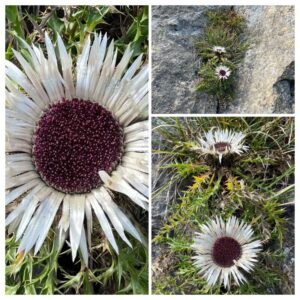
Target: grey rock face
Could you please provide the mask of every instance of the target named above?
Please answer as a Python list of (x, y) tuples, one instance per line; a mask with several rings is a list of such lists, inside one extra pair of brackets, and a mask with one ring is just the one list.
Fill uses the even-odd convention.
[(215, 113), (217, 104), (213, 97), (194, 91), (194, 87), (199, 78), (197, 74), (199, 69), (200, 63), (196, 55), (193, 45), (195, 38), (201, 34), (206, 22), (203, 12), (207, 7), (203, 6), (153, 6), (152, 11), (152, 76), (153, 80), (152, 85), (152, 113)]
[(246, 32), (247, 38), (251, 43), (251, 47), (247, 52), (243, 61), (238, 71), (235, 91), (236, 95), (235, 99), (226, 112), (233, 113), (294, 113), (294, 10), (294, 6), (236, 6), (235, 9), (246, 17), (248, 24)]
[(295, 208), (293, 204), (292, 206), (286, 207), (285, 216), (289, 220), (286, 225), (286, 232), (284, 238), (284, 261), (282, 267), (282, 272), (287, 274), (287, 282), (281, 282), (279, 286), (283, 294), (295, 294), (295, 212)]
[(294, 111), (295, 96), (294, 95), (295, 84), (294, 81), (295, 71), (294, 73), (295, 65), (293, 61), (286, 69), (283, 74), (273, 86), (275, 99), (275, 103), (274, 112), (277, 113), (285, 112), (286, 113), (293, 113)]
[[(235, 9), (246, 17), (248, 26), (245, 33), (252, 46), (247, 52), (238, 72), (235, 90), (236, 96), (229, 106), (223, 108), (222, 113), (294, 113), (294, 6), (235, 6)], [(152, 11), (152, 96), (152, 113), (217, 113), (217, 101), (211, 96), (194, 91), (194, 87), (199, 78), (197, 74), (200, 66), (200, 59), (196, 55), (193, 43), (195, 38), (200, 37), (206, 24), (206, 19), (202, 13), (209, 7), (201, 6), (153, 6)], [(217, 8), (214, 5), (208, 8)]]

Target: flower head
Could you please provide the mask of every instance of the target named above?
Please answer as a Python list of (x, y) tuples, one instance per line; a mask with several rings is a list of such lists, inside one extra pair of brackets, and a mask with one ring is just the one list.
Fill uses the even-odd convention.
[(239, 155), (248, 150), (248, 146), (243, 145), (243, 139), (245, 138), (245, 134), (226, 129), (222, 130), (222, 129), (211, 128), (208, 132), (205, 133), (203, 138), (198, 138), (199, 146), (195, 149), (202, 151), (203, 153), (218, 156), (221, 164), (222, 160), (222, 157), (228, 154), (233, 153), (239, 154)]
[(46, 33), (45, 40), (47, 51), (46, 57), (41, 49), (23, 42), (29, 54), (25, 57), (15, 50), (14, 53), (23, 71), (8, 60), (6, 64), (7, 108), (6, 112), (7, 128), (7, 141), (6, 145), (7, 157), (6, 186), (7, 190), (6, 205), (16, 201), (16, 206), (5, 220), (10, 232), (16, 232), (16, 238), (21, 240), (18, 252), (28, 253), (34, 246), (34, 253), (38, 252), (42, 245), (54, 220), (59, 219), (55, 226), (61, 245), (69, 235), (73, 260), (79, 247), (87, 265), (88, 253), (87, 243), (91, 246), (93, 210), (103, 231), (114, 250), (118, 253), (118, 249), (113, 232), (112, 227), (129, 246), (132, 246), (124, 232), (141, 241), (140, 234), (123, 211), (114, 201), (114, 192), (124, 193), (136, 204), (147, 210), (148, 198), (148, 167), (147, 163), (148, 139), (147, 121), (148, 69), (146, 65), (141, 68), (142, 54), (128, 67), (133, 52), (129, 45), (117, 65), (117, 52), (113, 40), (107, 48), (107, 35), (95, 35), (91, 45), (89, 36), (77, 61), (76, 74), (76, 85), (73, 79), (73, 65), (71, 57), (67, 52), (62, 40), (58, 35), (57, 43), (59, 55), (56, 56), (53, 44)]
[(219, 279), (220, 284), (224, 284), (225, 288), (230, 288), (230, 285), (232, 277), (238, 285), (246, 281), (246, 279), (240, 270), (242, 269), (248, 273), (252, 270), (257, 259), (257, 254), (261, 249), (261, 241), (257, 240), (254, 240), (252, 227), (234, 217), (232, 217), (225, 223), (221, 218), (217, 218), (208, 223), (201, 226), (201, 233), (196, 233), (192, 247), (197, 255), (193, 257), (194, 265), (199, 269), (199, 273), (204, 277), (210, 286), (215, 285)]
[(213, 52), (218, 53), (216, 54), (221, 54), (226, 53), (226, 51), (225, 47), (218, 46), (214, 46), (213, 48)]
[(221, 65), (219, 66), (215, 69), (215, 73), (218, 77), (220, 79), (228, 79), (229, 75), (230, 77), (231, 71), (228, 67)]

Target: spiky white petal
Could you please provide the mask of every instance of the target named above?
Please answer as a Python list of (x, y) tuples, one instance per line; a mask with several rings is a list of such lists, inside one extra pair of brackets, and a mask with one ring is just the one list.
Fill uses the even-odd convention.
[(93, 194), (90, 194), (87, 199), (87, 200), (91, 205), (92, 206), (100, 224), (102, 229), (104, 232), (108, 240), (116, 252), (117, 253), (119, 253), (118, 247), (115, 240), (112, 230), (112, 229), (107, 218), (104, 213), (103, 210)]
[[(54, 219), (57, 211), (65, 195), (62, 193), (56, 192), (53, 196), (49, 202), (49, 207), (45, 208), (45, 215), (42, 215), (40, 221), (36, 221), (39, 225), (41, 229), (40, 230), (38, 236), (38, 238), (35, 244), (34, 254), (37, 254), (43, 243), (46, 238), (46, 237)], [(30, 247), (26, 249), (30, 250)], [(46, 203), (45, 201), (43, 204)], [(41, 222), (43, 223), (38, 223)]]
[(83, 230), (84, 213), (85, 205), (85, 195), (78, 195), (71, 196), (72, 198), (69, 203), (70, 207), (70, 238), (72, 253), (73, 260), (75, 259), (78, 247), (80, 242), (82, 230)]
[(62, 40), (60, 36), (58, 34), (57, 44), (58, 42), (58, 47), (60, 55), (60, 61), (64, 63), (61, 64), (63, 75), (65, 90), (65, 95), (66, 99), (71, 99), (74, 97), (75, 93), (75, 89), (73, 81), (72, 70), (72, 61), (71, 57), (67, 52)]
[(35, 252), (39, 251), (39, 248), (46, 236), (45, 235), (49, 230), (57, 211), (62, 200), (62, 196), (58, 194), (59, 193), (55, 191), (51, 191), (53, 192), (45, 199), (41, 203), (30, 222), (27, 227), (24, 234), (19, 247), (18, 252), (24, 251), (26, 255), (34, 245), (36, 245)]
[(122, 193), (126, 195), (134, 202), (141, 207), (145, 209), (148, 209), (147, 200), (147, 198), (138, 192), (125, 181), (120, 175), (118, 171), (113, 172), (111, 176), (104, 171), (99, 171), (99, 175), (106, 187), (112, 190)]
[(124, 229), (122, 224), (116, 215), (114, 210), (112, 206), (107, 202), (111, 200), (110, 196), (104, 188), (102, 188), (98, 191), (93, 191), (93, 193), (97, 201), (98, 201), (111, 222), (115, 229), (126, 244), (127, 243), (131, 248), (132, 246), (130, 242), (127, 238), (124, 232)]
[(87, 224), (87, 243), (88, 241), (89, 250), (91, 250), (92, 246), (92, 238), (91, 238), (93, 227), (93, 223), (92, 210), (91, 205), (89, 201), (85, 201), (85, 212)]
[(82, 230), (80, 241), (79, 248), (80, 246), (81, 253), (86, 266), (88, 266), (88, 257), (89, 255), (87, 246), (87, 242), (86, 237), (85, 230), (83, 227)]
[[(31, 219), (39, 203), (43, 201), (48, 198), (48, 197), (51, 193), (51, 189), (48, 187), (44, 185), (42, 189), (38, 192), (34, 194), (30, 197), (30, 201), (28, 205), (24, 210), (23, 215), (20, 215), (22, 218), (16, 234), (16, 240), (20, 239)], [(31, 190), (34, 191), (35, 189)], [(30, 196), (30, 194), (27, 195)]]

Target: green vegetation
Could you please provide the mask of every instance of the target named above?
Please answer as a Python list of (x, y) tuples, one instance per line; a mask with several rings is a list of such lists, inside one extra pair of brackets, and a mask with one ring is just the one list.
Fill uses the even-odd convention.
[[(246, 25), (246, 21), (244, 17), (239, 15), (232, 9), (220, 9), (216, 10), (210, 10), (206, 11), (207, 25), (201, 38), (195, 41), (195, 46), (202, 62), (199, 72), (200, 79), (196, 86), (196, 89), (214, 95), (218, 100), (220, 107), (233, 98), (234, 94), (233, 87), (234, 89), (235, 72), (245, 53), (249, 46), (243, 35), (243, 31)], [(216, 72), (216, 68), (219, 66), (225, 66), (230, 70), (230, 74), (227, 79), (220, 79)], [(219, 52), (214, 50), (214, 47), (223, 47), (224, 51)]]
[[(129, 239), (134, 248), (130, 249), (115, 233), (120, 252), (118, 256), (114, 253), (96, 220), (93, 224), (92, 245), (90, 260), (90, 264), (87, 268), (82, 259), (78, 258), (72, 262), (69, 246), (65, 244), (62, 249), (58, 249), (54, 231), (50, 232), (39, 253), (35, 257), (31, 252), (25, 257), (16, 253), (20, 242), (15, 240), (15, 235), (8, 230), (6, 238), (6, 294), (13, 294), (148, 294), (148, 256), (146, 243), (142, 244), (133, 239)], [(44, 50), (44, 33), (48, 32), (52, 40), (56, 41), (56, 33), (60, 34), (72, 56), (74, 65), (76, 64), (76, 59), (81, 50), (83, 42), (89, 33), (96, 32), (107, 33), (110, 39), (114, 39), (121, 55), (130, 42), (134, 52), (134, 58), (143, 53), (146, 61), (148, 56), (148, 7), (136, 6), (65, 6), (61, 7), (39, 6), (6, 6), (6, 59), (16, 62), (12, 49), (16, 49), (26, 56), (27, 51), (23, 44), (21, 39), (25, 40), (30, 44), (40, 45)], [(135, 222), (137, 228), (147, 237), (148, 219), (147, 213), (133, 205), (125, 196), (119, 195), (115, 200)], [(15, 207), (8, 207), (8, 213)], [(61, 216), (57, 216), (57, 221)]]
[[(293, 293), (293, 277), (284, 265), (291, 262), (285, 253), (286, 247), (292, 250), (294, 246), (293, 239), (294, 164), (294, 118), (210, 118), (206, 117), (198, 118), (159, 118), (154, 120), (153, 156), (159, 169), (158, 179), (153, 187), (154, 206), (156, 201), (164, 202), (167, 206), (165, 220), (158, 231), (154, 235), (154, 249), (158, 257), (153, 261), (154, 267), (153, 289), (155, 294), (252, 294)], [(199, 225), (219, 215), (225, 220), (234, 215), (250, 224), (255, 231), (255, 235), (263, 241), (263, 250), (259, 255), (259, 261), (250, 275), (245, 273), (248, 283), (240, 286), (233, 285), (229, 292), (220, 285), (209, 288), (204, 280), (197, 274), (198, 270), (193, 266), (191, 258), (194, 254), (191, 248), (194, 232), (199, 230)], [(228, 128), (246, 133), (245, 145), (249, 146), (249, 151), (241, 155), (232, 155), (220, 165), (210, 155), (204, 156), (192, 149), (197, 137), (213, 127)]]
[(143, 52), (147, 60), (148, 54), (148, 6), (134, 6), (65, 6), (61, 7), (35, 6), (6, 6), (6, 58), (10, 60), (13, 56), (12, 48), (26, 53), (20, 38), (25, 39), (29, 44), (34, 43), (44, 44), (44, 32), (47, 31), (51, 37), (60, 34), (67, 48), (71, 53), (74, 58), (80, 53), (85, 39), (91, 32), (98, 32), (107, 33), (109, 38), (114, 39), (121, 55), (130, 42), (134, 52), (133, 59)]

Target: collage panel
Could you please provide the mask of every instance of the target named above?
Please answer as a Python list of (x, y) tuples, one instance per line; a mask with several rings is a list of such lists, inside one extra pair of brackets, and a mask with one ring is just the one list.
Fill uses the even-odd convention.
[(237, 6), (209, 6), (161, 5), (152, 7), (152, 114), (259, 114), (293, 114), (295, 99), (294, 91), (295, 85), (294, 71), (295, 65), (295, 11), (294, 6), (277, 5)]
[(156, 117), (152, 119), (152, 269), (152, 294), (197, 295), (294, 294), (295, 287), (294, 268), (295, 257), (294, 246), (294, 230), (295, 130), (294, 117), (170, 117)]
[(5, 6), (6, 18), (6, 61), (5, 65), (6, 83), (6, 199), (5, 264), (5, 293), (9, 295), (94, 294), (148, 294), (148, 175), (149, 171), (148, 156), (149, 143), (148, 94), (148, 6), (11, 6)]

